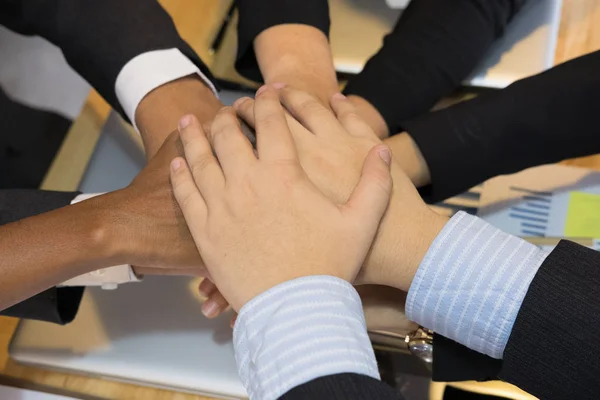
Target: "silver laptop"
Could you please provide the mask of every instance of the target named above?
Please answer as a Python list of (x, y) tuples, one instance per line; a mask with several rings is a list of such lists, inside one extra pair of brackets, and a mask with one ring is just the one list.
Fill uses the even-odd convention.
[[(553, 66), (560, 21), (561, 0), (530, 0), (513, 20), (505, 32), (505, 36), (495, 43), (473, 74), (463, 83), (467, 86), (503, 88), (515, 81), (541, 72)], [(365, 63), (381, 46), (383, 36), (392, 30), (402, 11), (401, 7), (409, 2), (406, 0), (329, 0), (331, 12), (331, 43), (336, 69), (340, 72), (358, 75)]]
[(197, 283), (192, 279), (181, 277), (147, 277), (142, 283), (123, 285), (113, 292), (95, 288), (86, 289), (78, 316), (71, 325), (63, 326), (34, 321), (22, 321), (12, 341), (9, 351), (12, 358), (21, 363), (80, 374), (224, 398), (246, 398), (246, 393), (237, 375), (232, 342), (232, 331), (229, 326), (230, 314), (214, 320), (205, 319), (200, 312), (201, 300), (194, 294)]

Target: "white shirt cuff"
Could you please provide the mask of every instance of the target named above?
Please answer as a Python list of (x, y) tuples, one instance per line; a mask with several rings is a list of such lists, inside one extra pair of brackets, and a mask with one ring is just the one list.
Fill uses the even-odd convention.
[(311, 276), (297, 279), (280, 284), (253, 299), (241, 309), (234, 328), (234, 346), (239, 375), (251, 399), (272, 400), (277, 399), (293, 388), (320, 377), (343, 373), (354, 373), (380, 379), (373, 348), (369, 339), (360, 298), (353, 286), (341, 279), (329, 276)]
[(197, 74), (217, 97), (217, 90), (213, 83), (201, 72), (199, 68), (178, 49), (173, 48), (165, 50), (157, 50), (144, 53), (133, 58), (123, 67), (116, 79), (115, 89), (118, 100), (128, 118), (136, 129), (135, 114), (138, 105), (148, 93), (165, 84), (189, 75)]
[[(119, 284), (133, 282), (139, 282), (141, 278), (138, 278), (130, 265), (119, 265), (102, 269), (78, 276), (62, 283), (60, 286), (100, 286), (104, 289), (109, 290), (117, 288)], [(80, 194), (71, 201), (72, 205), (99, 195), (102, 193), (96, 193), (94, 194)]]

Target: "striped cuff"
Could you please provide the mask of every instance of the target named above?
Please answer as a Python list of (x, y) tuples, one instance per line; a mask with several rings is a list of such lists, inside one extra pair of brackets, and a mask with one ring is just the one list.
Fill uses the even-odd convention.
[(442, 335), (481, 353), (501, 359), (516, 317), (532, 280), (549, 253), (519, 238), (505, 233), (474, 216), (459, 212), (451, 219), (431, 245), (417, 272), (409, 290), (406, 307), (408, 318)]
[(293, 388), (320, 377), (342, 373), (354, 373), (380, 379), (373, 350), (367, 332), (361, 301), (355, 289), (346, 281), (330, 276), (311, 276), (296, 279), (281, 284), (256, 297), (241, 309), (234, 328), (234, 346), (239, 375), (251, 399), (269, 400), (278, 398)]

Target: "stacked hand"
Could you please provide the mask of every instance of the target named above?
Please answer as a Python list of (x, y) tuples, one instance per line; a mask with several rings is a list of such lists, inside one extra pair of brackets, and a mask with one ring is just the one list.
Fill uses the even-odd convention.
[[(358, 117), (349, 101), (340, 95), (333, 96), (330, 105), (335, 115), (314, 98), (307, 94), (281, 85), (274, 85), (279, 95), (276, 100), (281, 102), (288, 112), (278, 116), (286, 123), (274, 124), (271, 120), (261, 121), (264, 112), (256, 109), (262, 93), (255, 102), (250, 99), (241, 99), (234, 106), (241, 118), (257, 129), (259, 162), (263, 161), (261, 155), (261, 148), (268, 147), (270, 138), (263, 133), (269, 130), (260, 126), (265, 124), (272, 129), (279, 129), (292, 137), (297, 149), (297, 161), (314, 186), (336, 204), (345, 204), (360, 178), (363, 161), (374, 146), (381, 146), (381, 142), (367, 125)], [(415, 271), (429, 244), (422, 237), (435, 237), (445, 222), (434, 214), (421, 200), (411, 182), (393, 161), (391, 167), (394, 184), (391, 203), (367, 260), (356, 279), (356, 283), (375, 283), (407, 290)], [(224, 136), (222, 124), (215, 121), (208, 139), (213, 145), (224, 171), (227, 167), (222, 162), (234, 163), (247, 174), (254, 170), (238, 156), (251, 150), (247, 142), (237, 147), (227, 143), (225, 153), (219, 151)], [(215, 316), (227, 306), (216, 287), (223, 290), (218, 281), (214, 284), (206, 279), (199, 288), (209, 299), (202, 310), (210, 316)], [(282, 184), (272, 175), (280, 168), (268, 163), (264, 165), (270, 183), (262, 182), (267, 191), (271, 186)], [(226, 110), (231, 128), (232, 132), (238, 128), (231, 110)], [(246, 275), (247, 281), (264, 279), (256, 275)], [(266, 231), (264, 237), (273, 238), (280, 234)], [(248, 256), (262, 260), (260, 255), (249, 251)], [(242, 235), (237, 240), (241, 242), (248, 240), (248, 234)], [(345, 239), (345, 248), (351, 248), (351, 241)], [(272, 252), (277, 246), (272, 245), (264, 252)], [(239, 186), (230, 185), (231, 190), (240, 190)], [(404, 230), (393, 229), (398, 225), (405, 226)], [(206, 254), (199, 243), (199, 247), (206, 261)], [(274, 95), (273, 89), (268, 89), (268, 96)], [(395, 231), (393, 235), (384, 235), (386, 231)], [(397, 262), (390, 254), (398, 253)], [(238, 260), (242, 267), (248, 260)], [(300, 276), (301, 272), (296, 270), (296, 275), (286, 277)], [(252, 213), (252, 206), (245, 210)], [(309, 208), (301, 213), (307, 215)], [(313, 227), (317, 231), (323, 228)], [(231, 157), (234, 152), (238, 157)]]
[[(339, 94), (333, 96), (330, 102), (334, 115), (313, 96), (289, 87), (279, 87), (280, 100), (288, 112), (287, 121), (298, 149), (301, 164), (311, 180), (321, 191), (337, 201), (345, 201), (358, 179), (361, 165), (371, 147), (382, 143), (370, 127), (357, 114), (354, 106), (343, 96)], [(394, 183), (389, 209), (383, 219), (373, 246), (357, 279), (357, 283), (370, 284), (385, 284), (407, 291), (415, 271), (433, 239), (445, 224), (445, 220), (430, 210), (419, 196), (413, 184), (395, 160), (391, 165), (391, 173)], [(241, 99), (234, 106), (242, 118), (252, 126), (254, 122), (252, 116), (253, 100)]]
[(168, 165), (172, 159), (183, 152), (177, 133), (170, 135), (158, 152), (127, 188), (91, 199), (108, 231), (106, 236), (110, 241), (109, 245), (116, 256), (116, 261), (134, 265), (137, 273), (146, 274), (173, 274), (206, 276), (206, 270), (194, 243), (179, 207), (174, 198), (169, 178)]
[(182, 119), (179, 130), (187, 159), (177, 158), (172, 162), (171, 177), (175, 195), (214, 283), (236, 311), (257, 295), (282, 282), (306, 275), (333, 275), (349, 281), (354, 280), (366, 256), (388, 203), (392, 184), (389, 173), (391, 154), (385, 146), (372, 146), (363, 166), (360, 179), (346, 202), (331, 200), (313, 184), (302, 167), (296, 146), (277, 92), (265, 86), (257, 95), (253, 114), (257, 140), (257, 157), (241, 130), (234, 109), (224, 108), (214, 120), (208, 139), (196, 119), (188, 116)]

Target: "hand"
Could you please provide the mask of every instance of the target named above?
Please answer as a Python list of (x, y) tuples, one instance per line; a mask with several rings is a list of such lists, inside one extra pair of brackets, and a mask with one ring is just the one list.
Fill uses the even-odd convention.
[[(381, 143), (370, 127), (358, 116), (352, 104), (341, 94), (333, 95), (330, 105), (337, 117), (333, 115), (312, 96), (287, 86), (279, 89), (282, 103), (291, 115), (286, 120), (298, 148), (301, 165), (313, 183), (331, 198), (338, 202), (345, 201), (359, 178), (361, 161), (373, 146)], [(436, 214), (422, 201), (414, 186), (395, 160), (390, 167), (394, 184), (390, 204), (362, 270), (357, 278), (357, 283), (388, 285), (407, 291), (421, 261), (433, 240), (443, 227), (447, 219)], [(252, 110), (255, 103), (247, 98), (234, 103), (234, 107), (240, 116), (251, 126), (256, 122)]]
[(330, 200), (311, 183), (301, 166), (277, 93), (272, 88), (264, 87), (257, 92), (255, 108), (258, 160), (254, 154), (252, 147), (241, 131), (235, 112), (228, 107), (220, 111), (211, 128), (211, 139), (217, 159), (213, 154), (208, 140), (196, 119), (190, 116), (181, 120), (180, 131), (187, 161), (177, 157), (171, 164), (171, 179), (176, 197), (213, 280), (223, 295), (236, 311), (257, 295), (283, 282), (307, 275), (329, 275), (353, 281), (366, 255), (388, 202), (391, 185), (389, 166), (391, 155), (386, 147), (378, 146), (371, 150), (364, 164), (362, 175), (347, 203), (340, 205)]
[(169, 164), (172, 158), (184, 153), (177, 132), (169, 136), (158, 152), (127, 188), (88, 200), (95, 202), (95, 208), (102, 214), (101, 223), (106, 226), (107, 235), (121, 262), (139, 266), (135, 268), (137, 273), (205, 275), (206, 271), (182, 214), (174, 198), (169, 178)]

